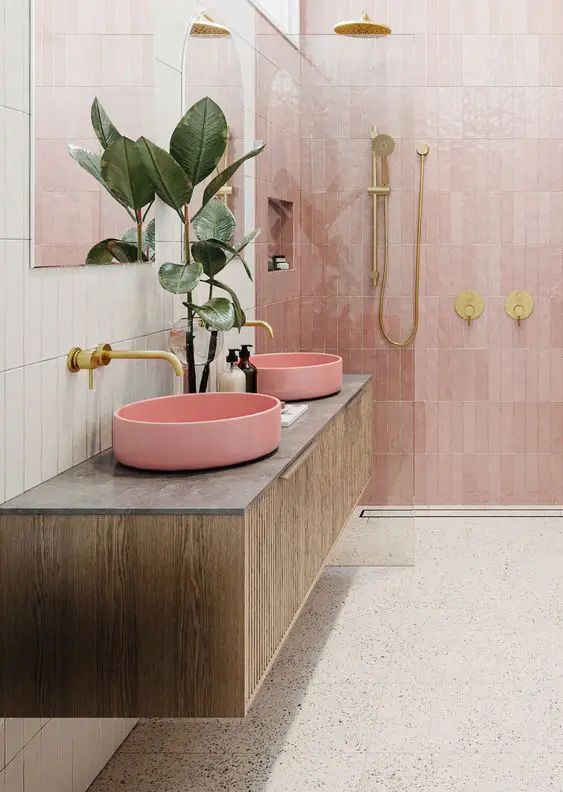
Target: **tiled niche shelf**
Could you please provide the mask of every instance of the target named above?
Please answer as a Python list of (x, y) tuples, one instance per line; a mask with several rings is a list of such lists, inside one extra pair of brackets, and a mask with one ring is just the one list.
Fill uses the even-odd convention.
[[(285, 256), (289, 266), (289, 270), (294, 269), (294, 206), (293, 202), (270, 197), (268, 199), (268, 219), (269, 237), (268, 256), (269, 262), (273, 256), (280, 255)], [(288, 270), (277, 270), (273, 269), (272, 272), (282, 272)]]

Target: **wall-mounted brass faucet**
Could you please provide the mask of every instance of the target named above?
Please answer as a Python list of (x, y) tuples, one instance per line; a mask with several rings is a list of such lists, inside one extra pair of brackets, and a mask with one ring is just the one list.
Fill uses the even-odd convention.
[(274, 336), (274, 331), (269, 323), (261, 320), (257, 320), (255, 321), (248, 321), (242, 326), (248, 327), (252, 327), (265, 329), (272, 339)]
[(166, 361), (172, 366), (177, 376), (183, 376), (183, 365), (177, 356), (170, 352), (158, 350), (113, 350), (109, 344), (99, 344), (95, 349), (85, 350), (79, 347), (72, 347), (67, 356), (67, 367), (69, 371), (74, 373), (83, 370), (88, 370), (89, 376), (89, 389), (93, 389), (93, 371), (101, 366), (107, 366), (114, 359), (158, 359)]

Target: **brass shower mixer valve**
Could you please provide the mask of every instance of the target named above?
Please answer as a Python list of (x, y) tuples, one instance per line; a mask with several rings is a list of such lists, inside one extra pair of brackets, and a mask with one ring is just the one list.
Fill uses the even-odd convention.
[(480, 317), (484, 310), (484, 299), (476, 290), (468, 290), (458, 294), (455, 300), (454, 305), (456, 312), (462, 319), (466, 320), (469, 327), (472, 321)]
[(533, 298), (527, 291), (513, 291), (507, 295), (504, 305), (505, 311), (507, 315), (516, 320), (519, 326), (522, 320), (530, 316), (534, 308)]

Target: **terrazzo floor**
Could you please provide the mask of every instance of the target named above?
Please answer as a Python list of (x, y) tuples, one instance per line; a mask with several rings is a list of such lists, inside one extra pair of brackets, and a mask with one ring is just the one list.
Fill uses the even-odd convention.
[[(347, 563), (346, 546), (352, 566), (327, 566), (245, 720), (149, 720), (140, 722), (91, 787), (92, 792), (155, 792), (313, 792), (547, 792), (563, 790), (563, 517), (486, 518), (417, 518), (411, 529), (416, 540), (414, 566), (360, 566), (363, 551), (366, 564), (381, 563), (413, 562), (412, 551), (402, 551), (397, 541), (390, 556), (377, 538), (378, 520), (353, 521), (334, 560)], [(390, 531), (389, 523), (381, 523), (381, 530)], [(406, 522), (401, 527), (408, 542)]]

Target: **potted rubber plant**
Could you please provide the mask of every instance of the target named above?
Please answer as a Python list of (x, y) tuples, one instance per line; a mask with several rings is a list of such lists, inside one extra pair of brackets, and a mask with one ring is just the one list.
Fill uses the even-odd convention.
[(86, 257), (86, 264), (108, 264), (115, 260), (122, 263), (154, 260), (155, 234), (154, 219), (150, 221), (145, 229), (144, 224), (155, 199), (155, 193), (152, 183), (145, 170), (137, 143), (119, 132), (96, 97), (91, 107), (91, 120), (94, 131), (102, 149), (101, 154), (73, 144), (68, 145), (70, 156), (105, 189), (130, 217), (135, 225), (126, 231), (120, 239), (108, 238), (100, 241), (91, 248)]
[[(217, 277), (234, 258), (240, 259), (250, 279), (252, 275), (242, 255), (244, 248), (259, 234), (259, 229), (254, 230), (237, 243), (233, 241), (236, 224), (235, 218), (223, 202), (214, 197), (245, 161), (258, 155), (266, 144), (260, 143), (221, 171), (217, 169), (227, 146), (228, 125), (221, 108), (207, 96), (189, 108), (172, 133), (168, 152), (143, 136), (136, 142), (142, 162), (156, 193), (162, 201), (175, 211), (182, 225), (182, 262), (164, 262), (158, 272), (161, 287), (176, 295), (185, 295), (186, 328), (187, 392), (196, 392), (196, 370), (194, 352), (194, 321), (199, 320), (209, 332), (208, 353), (200, 385), (200, 392), (207, 389), (210, 366), (215, 357), (218, 333), (243, 326), (246, 319), (236, 292)], [(205, 181), (200, 206), (192, 217), (190, 210), (195, 188)], [(194, 303), (193, 294), (199, 283), (207, 284), (207, 301), (198, 304)]]

